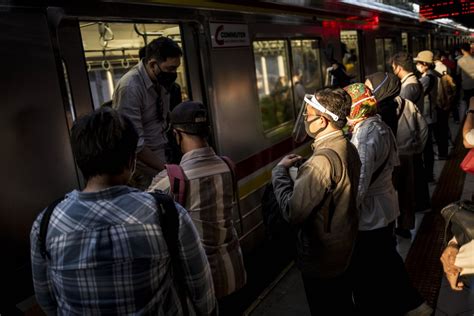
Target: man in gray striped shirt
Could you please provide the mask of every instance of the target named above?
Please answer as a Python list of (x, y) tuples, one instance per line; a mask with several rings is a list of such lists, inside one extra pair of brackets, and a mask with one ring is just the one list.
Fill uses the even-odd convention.
[(165, 149), (168, 142), (166, 133), (170, 108), (170, 89), (177, 77), (177, 70), (181, 62), (182, 50), (171, 38), (161, 37), (150, 42), (146, 47), (146, 57), (123, 76), (118, 83), (113, 96), (113, 108), (127, 116), (133, 123), (139, 135), (137, 151), (137, 169), (133, 179), (133, 186), (144, 189), (149, 185), (153, 176), (163, 169), (166, 160)]
[[(180, 163), (181, 168), (185, 176), (186, 188), (182, 205), (188, 210), (200, 236), (210, 264), (216, 296), (218, 299), (220, 314), (225, 315), (233, 315), (238, 312), (231, 302), (237, 298), (229, 296), (246, 284), (246, 273), (238, 237), (233, 220), (233, 195), (234, 189), (231, 171), (228, 166), (214, 151), (207, 143), (206, 138), (209, 133), (209, 126), (207, 118), (207, 112), (202, 104), (198, 102), (185, 102), (180, 104), (171, 112), (170, 119), (177, 142), (184, 154)], [(175, 185), (171, 186), (167, 171), (163, 171), (154, 178), (149, 190), (174, 191)]]

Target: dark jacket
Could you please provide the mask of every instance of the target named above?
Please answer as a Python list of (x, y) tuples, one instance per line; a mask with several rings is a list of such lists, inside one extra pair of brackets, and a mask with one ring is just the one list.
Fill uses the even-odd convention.
[[(297, 249), (298, 255), (297, 265), (304, 275), (310, 277), (334, 277), (343, 273), (348, 267), (352, 254), (355, 240), (358, 229), (358, 212), (356, 203), (361, 163), (356, 149), (343, 135), (341, 130), (325, 135), (313, 142), (314, 153), (299, 169), (294, 184), (287, 170), (284, 166), (277, 166), (273, 169), (272, 178), (275, 195), (282, 211), (283, 217), (297, 229), (298, 235)], [(322, 148), (329, 148), (335, 151), (341, 159), (342, 167), (342, 175), (333, 192), (333, 215), (330, 222), (329, 232), (324, 229), (323, 208), (329, 207), (328, 198), (322, 203), (326, 192), (331, 184), (332, 165), (326, 156), (316, 154)]]

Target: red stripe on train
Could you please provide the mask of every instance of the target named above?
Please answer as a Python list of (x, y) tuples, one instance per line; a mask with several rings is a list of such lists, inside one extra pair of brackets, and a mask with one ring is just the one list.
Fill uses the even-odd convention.
[(248, 158), (241, 161), (236, 164), (236, 174), (238, 181), (270, 163), (283, 156), (287, 154), (294, 149), (302, 145), (295, 143), (291, 137), (290, 137)]

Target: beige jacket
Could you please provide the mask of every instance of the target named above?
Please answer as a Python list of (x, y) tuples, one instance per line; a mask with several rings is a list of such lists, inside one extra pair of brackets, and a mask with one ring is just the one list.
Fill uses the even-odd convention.
[[(356, 149), (343, 135), (342, 131), (336, 131), (316, 139), (313, 144), (314, 154), (299, 168), (295, 183), (291, 180), (288, 170), (282, 166), (277, 166), (273, 169), (272, 178), (275, 196), (281, 208), (283, 217), (291, 224), (297, 227), (298, 234), (298, 266), (304, 275), (310, 277), (334, 277), (344, 272), (347, 268), (351, 258), (358, 227), (358, 212), (356, 203), (361, 163)], [(318, 155), (318, 151), (322, 148), (330, 148), (338, 154), (342, 164), (342, 175), (333, 192), (333, 199), (329, 198), (324, 199), (326, 192), (331, 184), (331, 170), (333, 166), (326, 156)], [(329, 231), (325, 231), (322, 210), (329, 207), (332, 201), (333, 214), (330, 220)]]

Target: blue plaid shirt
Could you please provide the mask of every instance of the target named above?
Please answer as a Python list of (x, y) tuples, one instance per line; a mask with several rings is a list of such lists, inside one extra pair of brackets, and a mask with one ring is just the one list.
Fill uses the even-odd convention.
[[(47, 314), (74, 315), (182, 315), (182, 308), (173, 283), (170, 255), (159, 224), (155, 199), (151, 195), (126, 186), (116, 186), (98, 192), (86, 193), (74, 190), (55, 208), (49, 223), (46, 247), (52, 259), (45, 259), (41, 256), (38, 240), (40, 222), (44, 212), (39, 215), (33, 225), (31, 233), (31, 252), (33, 280), (37, 301)], [(179, 254), (185, 276), (188, 297), (198, 315), (209, 314), (217, 307), (209, 264), (195, 228), (185, 209), (176, 204), (179, 214), (180, 227), (179, 232), (180, 245)]]

